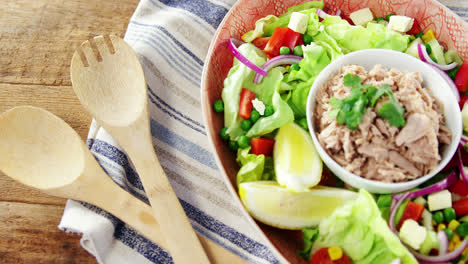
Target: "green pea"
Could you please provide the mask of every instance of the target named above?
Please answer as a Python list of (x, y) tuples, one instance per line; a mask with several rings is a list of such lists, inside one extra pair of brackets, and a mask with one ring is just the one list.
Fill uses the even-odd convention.
[(311, 44), (313, 40), (312, 36), (311, 36), (307, 34), (306, 33), (303, 37), (303, 40), (306, 45), (310, 44), (310, 42)]
[(440, 224), (444, 222), (444, 216), (442, 212), (440, 211), (439, 211), (433, 214), (433, 220), (438, 224)]
[(290, 48), (285, 46), (282, 46), (280, 49), (280, 55), (286, 55), (290, 54)]
[(229, 141), (228, 145), (231, 150), (233, 151), (237, 151), (238, 147), (239, 147), (237, 142), (232, 140), (230, 141)]
[(253, 124), (254, 123), (260, 118), (260, 115), (258, 111), (256, 110), (252, 110), (250, 118), (250, 122), (251, 120)]
[(456, 219), (456, 214), (454, 209), (452, 208), (447, 208), (443, 210), (444, 217), (446, 222), (449, 223), (453, 220)]
[(446, 234), (449, 241), (452, 239), (454, 234), (452, 230), (448, 228), (445, 228), (444, 231)]
[(431, 54), (432, 53), (432, 49), (430, 45), (428, 44), (426, 44), (424, 45), (428, 54)]
[(244, 148), (245, 148), (249, 147), (250, 143), (250, 138), (244, 135), (243, 135), (239, 137), (237, 141), (238, 147), (243, 149)]
[(290, 73), (292, 71), (298, 71), (300, 68), (301, 67), (297, 64), (291, 64), (290, 68), (289, 69)]
[(462, 223), (456, 228), (456, 232), (461, 236), (464, 237), (468, 236), (468, 222), (464, 222)]
[(293, 54), (299, 56), (303, 56), (303, 51), (302, 46), (298, 45), (299, 46), (294, 47), (293, 52)]
[(220, 134), (221, 139), (226, 140), (230, 139), (229, 138), (229, 134), (227, 132), (228, 128), (225, 127), (223, 128), (219, 131), (219, 136)]
[(417, 38), (422, 38), (424, 35), (425, 34), (421, 32), (419, 33), (418, 33), (414, 35), (416, 39)]
[(298, 120), (298, 124), (303, 128), (306, 130), (308, 130), (308, 125), (307, 120), (306, 118), (302, 118)]
[(378, 17), (374, 20), (378, 23), (381, 21), (386, 20), (382, 17)]
[(270, 116), (274, 114), (274, 108), (272, 106), (268, 105), (265, 106), (264, 116), (266, 117)]
[(224, 104), (222, 100), (218, 100), (214, 102), (213, 107), (215, 112), (219, 113), (224, 111)]
[(242, 120), (241, 123), (241, 127), (244, 131), (248, 131), (252, 126), (252, 121), (249, 119), (244, 119), (246, 120)]
[(389, 21), (390, 17), (396, 14), (392, 13), (389, 13), (386, 17), (386, 20)]

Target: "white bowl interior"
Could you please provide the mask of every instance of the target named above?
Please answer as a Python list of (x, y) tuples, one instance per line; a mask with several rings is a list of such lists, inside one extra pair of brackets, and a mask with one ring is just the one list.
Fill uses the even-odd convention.
[[(430, 66), (423, 62), (411, 56), (404, 53), (391, 50), (379, 49), (370, 49), (350, 53), (334, 61), (325, 68), (319, 75), (312, 86), (308, 97), (307, 108), (307, 119), (311, 136), (319, 154), (326, 165), (343, 181), (356, 188), (363, 188), (371, 192), (378, 193), (391, 193), (404, 191), (413, 188), (435, 176), (449, 162), (456, 151), (459, 143), (462, 132), (462, 124), (461, 115), (457, 101), (447, 82), (441, 77), (439, 73)], [(395, 68), (404, 72), (420, 72), (423, 79), (423, 85), (431, 90), (435, 96), (443, 103), (446, 121), (446, 125), (450, 130), (452, 134), (452, 143), (443, 149), (439, 165), (429, 173), (417, 179), (405, 182), (397, 183), (387, 183), (366, 179), (356, 175), (346, 170), (330, 157), (323, 147), (320, 144), (315, 133), (314, 122), (314, 109), (316, 101), (316, 93), (329, 78), (338, 73), (341, 67), (350, 64), (362, 65), (368, 72), (375, 65), (380, 64), (386, 69)]]

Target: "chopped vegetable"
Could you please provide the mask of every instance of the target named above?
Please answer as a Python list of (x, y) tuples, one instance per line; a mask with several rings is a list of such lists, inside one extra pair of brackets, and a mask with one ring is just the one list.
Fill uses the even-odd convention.
[(445, 65), (447, 64), (445, 60), (444, 53), (444, 49), (435, 38), (427, 42), (426, 43), (431, 46), (431, 53), (435, 58), (440, 65)]
[(249, 119), (244, 119), (246, 120), (242, 120), (241, 123), (241, 127), (244, 131), (248, 131), (252, 126), (252, 121)]
[(437, 224), (440, 224), (444, 222), (445, 221), (443, 212), (441, 211), (439, 211), (435, 213), (434, 212), (433, 219)]
[(459, 69), (454, 80), (455, 84), (460, 92), (466, 92), (468, 87), (468, 62), (464, 62)]
[(428, 30), (422, 37), (423, 41), (426, 43), (427, 43), (432, 40), (436, 38), (435, 37), (434, 33), (432, 29)]
[(420, 204), (410, 201), (409, 201), (405, 209), (397, 227), (398, 230), (403, 225), (405, 221), (410, 219), (419, 222), (424, 210), (424, 206)]
[[(438, 68), (441, 70), (446, 71), (450, 70), (454, 68), (459, 64), (455, 62), (454, 62), (448, 65), (445, 64), (445, 60), (444, 63), (444, 64), (434, 62), (428, 54), (427, 49), (426, 51), (426, 46), (421, 44), (418, 44), (418, 54), (421, 59), (421, 60)], [(433, 50), (435, 49), (433, 48), (432, 48)]]
[[(454, 219), (450, 221), (448, 225), (448, 228), (452, 230), (453, 231), (457, 230), (455, 229), (461, 224), (456, 220)], [(455, 215), (455, 212), (454, 213)]]
[(302, 231), (302, 235), (304, 248), (303, 250), (298, 252), (299, 256), (300, 256), (305, 259), (310, 260), (310, 252), (312, 248), (313, 243), (314, 243), (318, 236), (318, 229), (316, 228), (305, 228), (300, 231)]
[[(436, 250), (440, 248), (440, 243), (438, 239), (437, 234), (433, 231), (428, 231), (426, 235), (426, 237), (424, 241), (421, 245), (419, 251), (420, 252), (423, 254), (429, 254), (432, 249), (436, 249)], [(444, 236), (445, 238), (445, 234), (444, 232)]]
[(448, 208), (444, 209), (443, 213), (444, 215), (445, 221), (448, 223), (452, 222), (451, 221), (456, 219), (456, 214), (453, 208), (449, 207), (451, 208)]
[(275, 142), (274, 140), (265, 138), (252, 138), (251, 141), (252, 153), (256, 155), (260, 155), (271, 156)]
[(239, 116), (245, 119), (249, 119), (251, 114), (252, 108), (252, 102), (255, 98), (255, 93), (245, 88), (242, 88), (240, 97), (239, 110)]
[(328, 253), (330, 257), (331, 260), (333, 261), (341, 259), (343, 256), (343, 252), (340, 247), (334, 246), (328, 248)]
[(348, 257), (344, 254), (341, 255), (343, 256), (339, 259), (333, 260), (332, 259), (329, 252), (329, 248), (325, 247), (319, 250), (312, 255), (310, 263), (313, 264), (351, 264), (351, 262)]
[(266, 117), (270, 116), (274, 114), (274, 108), (270, 105), (266, 105), (265, 107), (264, 116)]
[(227, 140), (229, 139), (229, 135), (227, 133), (227, 128), (225, 127), (221, 129), (219, 133), (220, 136), (222, 140)]
[[(297, 65), (303, 58), (299, 56), (293, 55), (281, 55), (267, 61), (262, 67), (263, 70), (268, 71), (273, 68), (280, 65), (289, 64), (295, 64)], [(258, 83), (262, 80), (263, 76), (257, 73), (254, 79), (254, 83)]]
[(237, 141), (238, 145), (239, 148), (243, 149), (249, 147), (250, 141), (250, 140), (247, 136), (243, 135), (239, 137)]
[(280, 55), (287, 55), (291, 53), (291, 51), (289, 47), (283, 46), (280, 48)]
[(463, 237), (467, 237), (468, 235), (468, 222), (464, 222), (462, 223), (456, 228), (456, 232), (461, 236)]
[(237, 151), (239, 147), (237, 142), (232, 140), (230, 141), (229, 141), (228, 145), (231, 150), (233, 151)]
[(242, 43), (242, 41), (237, 39), (231, 38), (230, 38), (229, 42), (228, 47), (232, 54), (241, 62), (257, 73), (262, 75), (265, 76), (267, 75), (267, 72), (263, 70), (244, 56), (238, 49), (238, 48)]
[(295, 46), (304, 44), (301, 35), (287, 27), (277, 27), (274, 31), (264, 50), (269, 56), (274, 57), (280, 55), (280, 48), (284, 46), (288, 47), (291, 51)]
[(306, 118), (302, 118), (298, 120), (298, 123), (303, 129), (308, 130), (308, 125), (307, 120)]
[(463, 198), (459, 200), (453, 202), (453, 206), (452, 206), (455, 211), (457, 217), (468, 215), (468, 198)]
[(253, 44), (258, 48), (262, 50), (265, 48), (270, 38), (271, 37), (257, 37), (259, 38), (255, 38), (252, 42), (252, 44)]
[(220, 113), (224, 111), (224, 104), (222, 100), (218, 100), (214, 102), (213, 107), (215, 112)]
[(445, 232), (449, 241), (453, 238), (454, 234), (452, 230), (448, 228), (445, 228), (443, 231)]
[(260, 117), (260, 113), (256, 110), (252, 110), (251, 114), (250, 119), (252, 122), (253, 123), (255, 123)]
[(274, 176), (274, 171), (271, 165), (268, 165), (272, 163), (271, 158), (268, 158), (263, 155), (256, 155), (250, 152), (252, 148), (248, 147), (243, 149), (239, 149), (237, 153), (237, 161), (241, 166), (236, 176), (236, 180), (238, 185), (243, 182), (264, 181), (272, 180)]
[(428, 202), (429, 210), (431, 211), (435, 211), (440, 210), (451, 207), (452, 206), (452, 202), (451, 193), (447, 190), (444, 190), (428, 195)]
[(311, 36), (307, 34), (306, 33), (303, 37), (303, 40), (304, 44), (308, 45), (312, 43), (313, 39), (312, 36)]
[(463, 61), (460, 57), (457, 51), (455, 50), (447, 50), (449, 51), (445, 52), (444, 57), (446, 61), (446, 63), (449, 63), (456, 62), (460, 65), (464, 64), (463, 63)]
[(462, 196), (468, 196), (468, 186), (463, 180), (459, 180), (452, 185), (449, 190), (453, 193)]
[(417, 34), (421, 34), (420, 37), (422, 37), (423, 33), (421, 33), (421, 29), (417, 21), (416, 20), (415, 18), (412, 26), (410, 30), (405, 33), (411, 35), (415, 35), (416, 39), (420, 35), (416, 36)]
[(293, 50), (293, 54), (297, 56), (303, 56), (303, 51), (302, 46), (296, 46)]

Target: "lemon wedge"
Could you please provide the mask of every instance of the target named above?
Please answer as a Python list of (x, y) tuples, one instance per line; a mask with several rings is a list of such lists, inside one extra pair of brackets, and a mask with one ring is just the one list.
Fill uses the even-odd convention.
[(322, 170), (322, 162), (312, 140), (311, 136), (303, 129), (293, 122), (283, 126), (279, 130), (276, 136), (273, 154), (276, 178), (279, 184), (294, 192), (303, 192), (318, 184), (321, 178)]
[(322, 186), (317, 186), (305, 192), (296, 193), (288, 190), (282, 187), (273, 181), (259, 181), (255, 182), (244, 182), (239, 185), (239, 194), (242, 202), (249, 213), (257, 220), (268, 225), (284, 229), (298, 230), (304, 228), (318, 225), (322, 219), (331, 215), (334, 210), (348, 202), (355, 200), (359, 194), (348, 190)]

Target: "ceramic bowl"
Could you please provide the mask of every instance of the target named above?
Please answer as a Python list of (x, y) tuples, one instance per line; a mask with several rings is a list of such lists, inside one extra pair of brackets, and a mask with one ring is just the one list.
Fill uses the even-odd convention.
[[(392, 193), (404, 191), (415, 187), (428, 180), (440, 172), (451, 159), (456, 151), (458, 147), (462, 132), (462, 127), (461, 114), (456, 97), (455, 97), (448, 84), (435, 69), (422, 61), (404, 53), (391, 50), (379, 49), (369, 49), (353, 52), (345, 55), (334, 61), (325, 67), (314, 82), (308, 96), (307, 107), (307, 119), (311, 136), (318, 152), (323, 161), (332, 172), (346, 183), (356, 188), (363, 188), (374, 193)], [(340, 69), (344, 66), (349, 65), (359, 65), (364, 67), (368, 71), (372, 69), (376, 64), (380, 64), (385, 69), (395, 68), (403, 72), (419, 72), (423, 80), (423, 86), (431, 90), (433, 95), (441, 101), (444, 106), (444, 114), (447, 126), (451, 132), (452, 136), (450, 145), (444, 146), (441, 155), (441, 160), (436, 168), (432, 170), (427, 174), (416, 179), (404, 182), (394, 183), (389, 183), (366, 179), (350, 172), (336, 162), (326, 151), (318, 141), (316, 128), (314, 124), (314, 110), (316, 102), (316, 94), (326, 83), (329, 78), (339, 73)]]
[[(233, 57), (228, 48), (228, 41), (230, 37), (239, 38), (246, 32), (255, 28), (255, 21), (269, 14), (279, 15), (287, 11), (288, 7), (304, 2), (304, 0), (239, 0), (231, 9), (219, 26), (213, 38), (205, 60), (201, 84), (201, 98), (204, 122), (209, 140), (212, 144), (212, 148), (218, 167), (230, 190), (234, 199), (240, 204), (236, 186), (236, 174), (239, 168), (236, 162), (234, 153), (230, 151), (225, 143), (218, 137), (218, 132), (223, 126), (223, 115), (214, 113), (212, 109), (213, 102), (221, 98), (221, 92), (223, 88), (223, 82), (233, 62)], [(334, 13), (339, 7), (345, 15), (368, 6), (373, 12), (375, 16), (384, 16), (391, 12), (412, 17), (416, 19), (423, 30), (433, 29), (438, 40), (448, 48), (456, 49), (464, 59), (468, 59), (468, 24), (448, 9), (435, 0), (422, 0), (418, 1), (408, 0), (324, 0), (328, 13)], [(291, 231), (281, 230), (264, 225), (255, 221), (243, 210), (244, 214), (249, 218), (255, 228), (263, 233), (271, 248), (280, 262), (301, 263), (308, 262), (298, 257), (297, 252), (302, 246), (302, 239), (299, 231)]]

